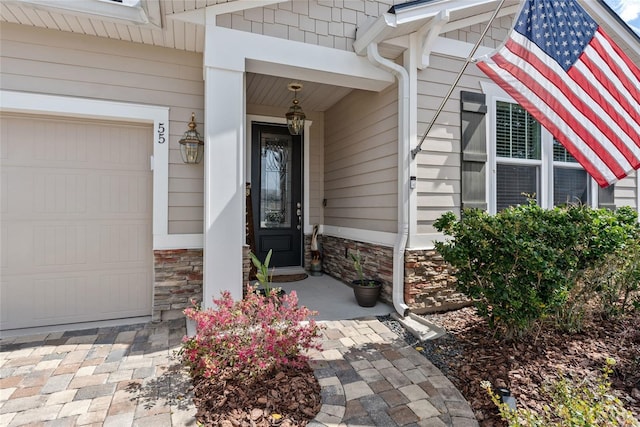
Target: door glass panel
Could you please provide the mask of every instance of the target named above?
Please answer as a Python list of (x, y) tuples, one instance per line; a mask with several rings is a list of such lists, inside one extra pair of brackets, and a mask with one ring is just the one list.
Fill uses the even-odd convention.
[(291, 228), (291, 192), (292, 158), (291, 154), (292, 146), (292, 140), (290, 136), (268, 133), (262, 133), (261, 138), (261, 184), (260, 207), (260, 227), (269, 229)]

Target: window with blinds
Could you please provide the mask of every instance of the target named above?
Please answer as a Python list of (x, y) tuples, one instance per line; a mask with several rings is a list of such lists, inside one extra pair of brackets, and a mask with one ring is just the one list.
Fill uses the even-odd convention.
[(492, 139), (487, 144), (489, 172), (487, 195), (487, 210), (493, 214), (512, 206), (522, 205), (532, 198), (545, 208), (569, 204), (582, 204), (595, 207), (615, 208), (615, 195), (613, 187), (606, 189), (598, 189), (593, 180), (572, 155), (538, 122), (519, 104), (504, 98), (504, 94), (494, 91), (490, 85), (486, 85), (487, 99), (491, 114), (490, 121)]
[(503, 164), (497, 164), (496, 172), (497, 174), (497, 190), (496, 207), (498, 212), (511, 206), (515, 206), (527, 203), (528, 198), (534, 197), (537, 201), (539, 182), (539, 166), (526, 166)]
[(496, 156), (517, 159), (531, 159), (540, 160), (541, 156), (541, 128), (539, 123), (525, 110), (520, 105), (506, 102), (498, 101), (496, 104)]
[(554, 162), (578, 163), (576, 159), (569, 153), (563, 145), (561, 145), (554, 137), (553, 142), (553, 158)]
[(537, 198), (539, 193), (541, 156), (541, 128), (539, 123), (525, 110), (518, 104), (500, 101), (496, 101), (496, 210), (500, 211), (508, 207), (526, 203), (528, 198), (533, 197)]

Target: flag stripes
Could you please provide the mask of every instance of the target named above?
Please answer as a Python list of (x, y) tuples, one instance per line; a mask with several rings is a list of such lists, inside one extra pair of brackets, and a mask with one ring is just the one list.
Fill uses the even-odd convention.
[[(640, 70), (599, 26), (592, 30), (575, 20), (567, 28), (563, 22), (553, 20), (563, 15), (559, 12), (552, 15), (540, 12), (533, 0), (529, 0), (516, 22), (516, 27), (503, 47), (489, 57), (478, 62), (477, 66), (510, 95), (551, 133), (603, 188), (624, 177), (632, 170), (640, 168)], [(581, 52), (570, 46), (569, 30), (579, 38)], [(541, 29), (543, 21), (545, 26), (556, 25), (563, 30), (548, 31)], [(563, 37), (556, 40), (550, 39), (559, 33)], [(567, 61), (568, 56), (576, 58), (574, 63)], [(572, 8), (580, 7), (568, 0)], [(532, 33), (521, 34), (524, 28)]]

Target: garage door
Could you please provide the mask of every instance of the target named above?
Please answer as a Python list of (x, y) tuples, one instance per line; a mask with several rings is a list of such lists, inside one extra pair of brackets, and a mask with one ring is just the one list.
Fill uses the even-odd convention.
[(150, 315), (152, 294), (152, 174), (149, 168), (153, 134), (151, 126), (133, 124), (35, 116), (3, 114), (0, 118), (0, 330), (53, 325)]

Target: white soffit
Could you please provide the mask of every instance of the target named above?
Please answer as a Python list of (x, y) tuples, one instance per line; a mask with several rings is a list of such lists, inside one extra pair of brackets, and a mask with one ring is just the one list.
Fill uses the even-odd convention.
[(204, 8), (177, 13), (168, 16), (169, 18), (181, 21), (198, 25), (206, 25), (206, 19), (207, 9), (210, 9), (215, 16), (219, 15), (237, 12), (259, 7), (265, 7), (271, 5), (285, 2), (290, 0), (238, 0), (230, 2), (221, 3)]
[(109, 0), (58, 0), (54, 1), (48, 0), (5, 0), (7, 3), (19, 5), (30, 6), (36, 9), (55, 12), (64, 12), (76, 15), (97, 18), (118, 23), (143, 25), (152, 28), (162, 28), (160, 5), (159, 0), (124, 0), (121, 2), (117, 2)]

